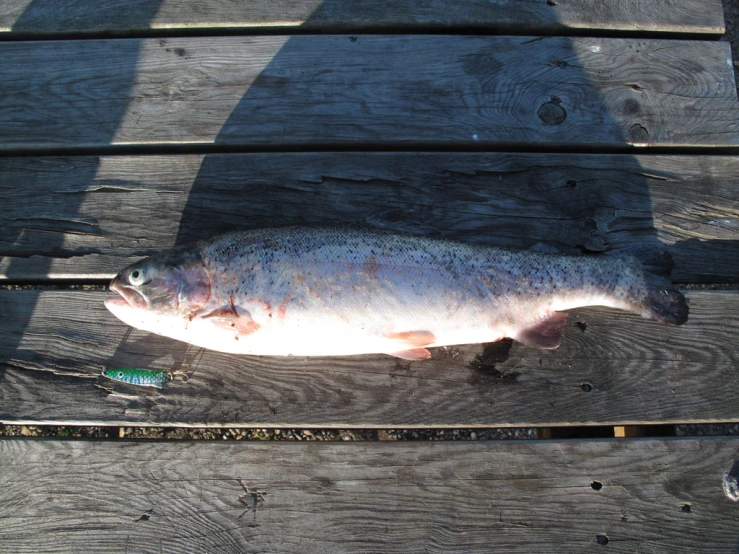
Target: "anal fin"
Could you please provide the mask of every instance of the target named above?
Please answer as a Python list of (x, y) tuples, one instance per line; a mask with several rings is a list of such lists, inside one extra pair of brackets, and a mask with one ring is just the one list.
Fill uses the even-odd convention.
[(567, 315), (559, 312), (553, 312), (531, 326), (524, 328), (512, 338), (528, 346), (539, 349), (554, 349), (560, 346), (567, 318)]
[(418, 330), (414, 331), (400, 332), (388, 334), (387, 337), (392, 340), (397, 344), (398, 351), (389, 352), (389, 354), (402, 359), (411, 361), (428, 359), (432, 356), (429, 351), (423, 347), (432, 344), (436, 341), (436, 337), (432, 332), (424, 330)]
[(422, 348), (417, 348), (413, 349), (389, 353), (390, 355), (406, 360), (410, 361), (414, 361), (427, 359), (431, 359), (431, 354), (428, 349)]

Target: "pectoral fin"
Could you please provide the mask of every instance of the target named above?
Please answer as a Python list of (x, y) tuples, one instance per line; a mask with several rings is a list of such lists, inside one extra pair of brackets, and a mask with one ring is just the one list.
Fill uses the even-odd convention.
[(217, 308), (204, 314), (197, 314), (195, 317), (199, 319), (206, 320), (212, 325), (222, 329), (232, 331), (238, 336), (244, 336), (252, 334), (260, 328), (260, 325), (253, 320), (249, 315), (242, 313), (240, 314), (234, 306), (230, 305)]
[(512, 338), (528, 346), (539, 349), (554, 349), (560, 346), (567, 318), (567, 315), (559, 312), (553, 312), (533, 325), (523, 329)]

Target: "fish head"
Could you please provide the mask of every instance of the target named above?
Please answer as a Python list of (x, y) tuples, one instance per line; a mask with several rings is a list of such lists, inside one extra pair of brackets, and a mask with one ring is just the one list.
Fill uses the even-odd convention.
[(207, 303), (211, 295), (211, 282), (202, 259), (195, 248), (177, 248), (157, 254), (130, 265), (124, 269), (110, 282), (109, 289), (120, 296), (107, 299), (105, 305), (112, 313), (125, 322), (140, 328), (147, 327), (141, 324), (142, 319), (152, 318), (183, 319), (189, 318)]

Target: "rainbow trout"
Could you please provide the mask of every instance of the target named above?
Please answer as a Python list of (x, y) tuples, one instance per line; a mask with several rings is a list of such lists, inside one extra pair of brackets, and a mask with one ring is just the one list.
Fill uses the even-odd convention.
[(239, 354), (322, 356), (384, 353), (410, 360), (430, 358), (428, 347), (497, 341), (507, 336), (533, 348), (550, 349), (559, 347), (567, 317), (560, 311), (593, 304), (631, 311), (663, 323), (682, 325), (688, 318), (688, 307), (682, 294), (667, 280), (672, 262), (667, 252), (646, 247), (618, 255), (572, 256), (535, 253), (411, 236), (359, 231), (292, 227), (239, 232), (163, 252), (126, 267), (109, 285), (120, 296), (106, 300), (106, 307), (121, 320), (134, 327), (213, 350)]

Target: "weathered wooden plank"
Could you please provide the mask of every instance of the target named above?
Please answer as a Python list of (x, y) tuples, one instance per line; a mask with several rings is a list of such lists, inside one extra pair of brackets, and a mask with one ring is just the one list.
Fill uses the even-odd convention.
[(95, 147), (137, 144), (214, 144), (231, 147), (353, 146), (494, 148), (550, 145), (558, 148), (640, 146), (734, 146), (739, 144), (739, 111), (728, 42), (549, 37), (364, 35), (342, 36), (195, 37), (191, 38), (0, 42), (0, 83), (0, 151)]
[(666, 244), (676, 261), (674, 280), (739, 282), (739, 157), (440, 153), (294, 153), (290, 154), (234, 154), (199, 156), (0, 158), (0, 256), (0, 279), (109, 278), (138, 258), (180, 243), (209, 237), (225, 231), (279, 225), (360, 224), (522, 249), (541, 243), (564, 252), (580, 248), (597, 251), (660, 241)]
[(265, 552), (524, 552), (543, 551), (590, 552), (603, 545), (616, 552), (736, 552), (739, 505), (724, 497), (721, 476), (733, 466), (739, 445), (737, 438), (710, 439), (490, 442), (478, 443), (298, 443), (116, 442), (0, 440), (0, 541), (9, 552)]
[[(411, 364), (385, 355), (325, 358), (233, 356), (203, 350), (128, 328), (103, 308), (104, 292), (49, 292), (0, 290), (0, 357), (0, 422), (13, 423), (136, 425), (334, 427), (408, 427), (541, 426), (694, 422), (739, 420), (736, 392), (739, 382), (737, 345), (739, 296), (736, 292), (689, 292), (690, 320), (680, 328), (663, 326), (623, 312), (596, 308), (572, 310), (562, 347), (553, 351), (539, 351), (508, 342), (435, 349), (431, 360)], [(162, 392), (119, 384), (99, 376), (103, 367), (141, 367), (183, 370), (189, 377), (168, 383)]]
[(461, 3), (448, 0), (432, 0), (421, 3), (409, 0), (381, 3), (371, 0), (258, 0), (247, 2), (228, 0), (104, 0), (93, 3), (83, 0), (34, 1), (2, 0), (0, 4), (0, 31), (8, 35), (39, 36), (75, 33), (144, 33), (151, 30), (176, 30), (207, 29), (212, 32), (222, 29), (298, 28), (302, 31), (367, 30), (401, 28), (445, 29), (469, 27), (511, 32), (570, 32), (574, 29), (583, 30), (636, 31), (723, 34), (724, 24), (721, 0), (570, 0), (546, 3), (527, 0), (471, 0)]

